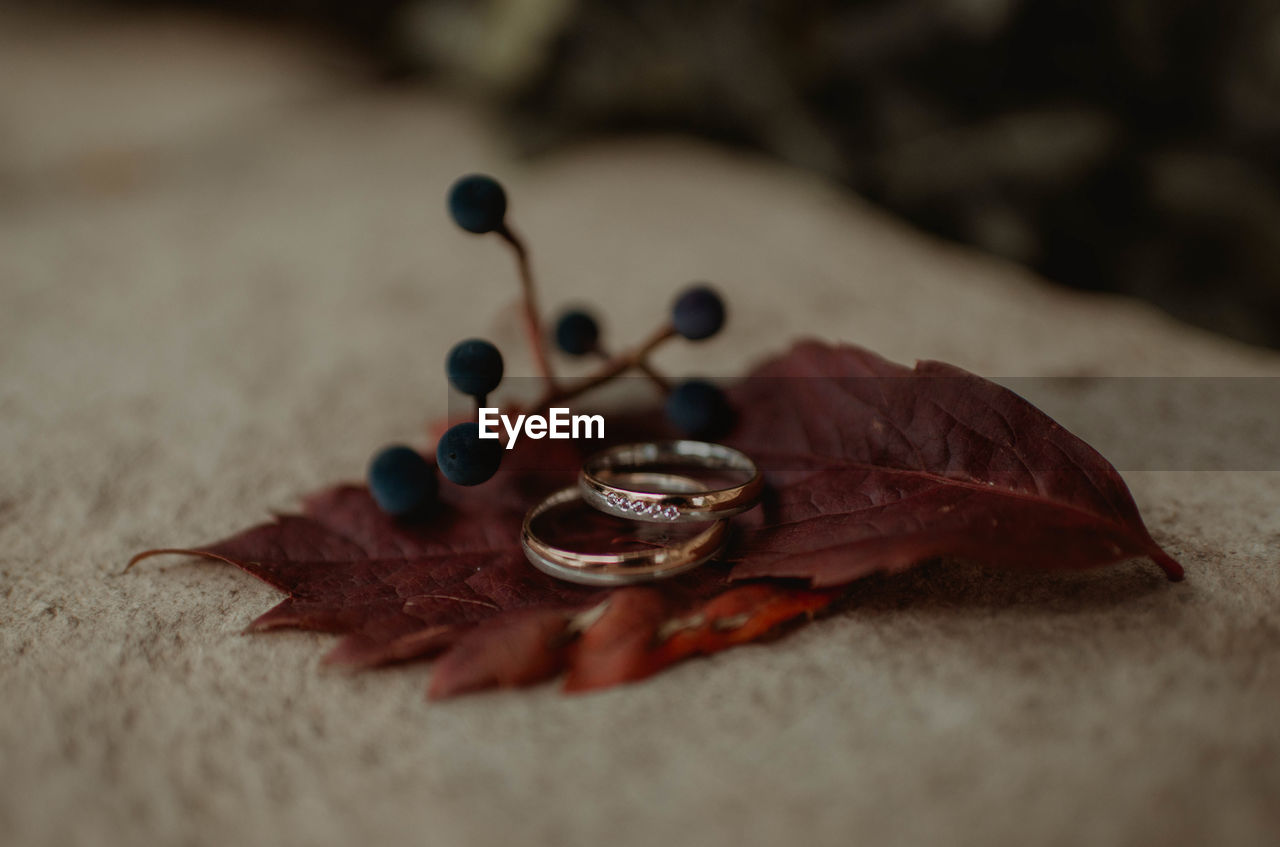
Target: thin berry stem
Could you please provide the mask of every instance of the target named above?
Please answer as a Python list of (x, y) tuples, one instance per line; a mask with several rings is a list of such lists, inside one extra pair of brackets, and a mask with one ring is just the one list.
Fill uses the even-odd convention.
[[(642, 358), (635, 365), (664, 395), (669, 394), (672, 389), (670, 381), (656, 370), (646, 359)], [(594, 352), (607, 363), (612, 357), (603, 346), (597, 345)]]
[(527, 248), (523, 240), (505, 224), (495, 232), (509, 244), (515, 253), (523, 294), (524, 317), (527, 333), (537, 368), (541, 376), (547, 381), (550, 391), (557, 391), (557, 383), (545, 347), (544, 334), (536, 299), (536, 287), (532, 271)]
[(605, 383), (632, 368), (639, 367), (651, 352), (677, 334), (673, 326), (665, 324), (656, 331), (644, 342), (633, 349), (613, 357), (599, 369), (576, 384), (566, 388), (550, 388), (531, 408), (539, 412), (548, 408), (551, 404), (572, 399)]

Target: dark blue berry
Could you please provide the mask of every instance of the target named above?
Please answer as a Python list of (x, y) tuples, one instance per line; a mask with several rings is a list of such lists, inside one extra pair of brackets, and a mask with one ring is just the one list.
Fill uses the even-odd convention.
[(490, 479), (498, 469), (501, 462), (503, 449), (499, 439), (481, 439), (477, 422), (464, 422), (451, 427), (441, 438), (437, 446), (437, 463), (443, 475), (453, 483), (466, 486), (478, 485)]
[(713, 290), (706, 286), (695, 286), (682, 293), (674, 303), (672, 311), (673, 326), (679, 334), (690, 340), (702, 340), (715, 335), (723, 326), (725, 319), (725, 308), (721, 297)]
[(719, 388), (707, 382), (699, 380), (690, 380), (680, 384), (668, 396), (665, 406), (666, 415), (672, 424), (688, 435), (700, 437), (714, 437), (727, 431), (733, 423), (733, 412), (726, 396)]
[(504, 366), (501, 354), (493, 344), (480, 339), (470, 339), (457, 343), (447, 355), (446, 370), (449, 381), (460, 392), (478, 398), (486, 396), (498, 386), (503, 376)]
[(572, 310), (562, 315), (556, 324), (555, 335), (557, 346), (565, 353), (574, 356), (580, 356), (596, 351), (599, 335), (599, 327), (593, 316), (581, 310)]
[(506, 194), (500, 183), (488, 175), (472, 174), (458, 179), (450, 189), (448, 197), (448, 208), (455, 222), (463, 229), (476, 234), (487, 233), (502, 228), (507, 208)]
[(401, 445), (391, 445), (379, 451), (370, 462), (367, 475), (368, 486), (375, 501), (384, 512), (394, 516), (406, 516), (420, 511), (431, 504), (435, 499), (438, 487), (434, 469), (418, 452), (409, 447)]

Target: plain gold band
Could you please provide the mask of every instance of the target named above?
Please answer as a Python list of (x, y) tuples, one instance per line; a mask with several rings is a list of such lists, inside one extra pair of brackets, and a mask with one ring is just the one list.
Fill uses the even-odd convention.
[[(728, 524), (724, 521), (716, 521), (691, 538), (665, 546), (614, 553), (582, 553), (555, 546), (538, 537), (532, 530), (532, 524), (538, 516), (557, 506), (580, 499), (580, 489), (575, 485), (556, 492), (528, 511), (524, 520), (521, 533), (521, 544), (527, 558), (535, 567), (556, 578), (587, 585), (625, 585), (658, 580), (678, 575), (706, 562), (719, 552), (725, 539)], [(700, 484), (688, 478), (663, 474), (634, 474), (633, 478), (653, 477), (653, 482), (683, 485), (696, 489)]]

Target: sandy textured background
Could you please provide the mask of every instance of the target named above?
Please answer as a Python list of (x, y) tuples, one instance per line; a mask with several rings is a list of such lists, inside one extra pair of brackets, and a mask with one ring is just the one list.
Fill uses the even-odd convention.
[[(1156, 537), (1187, 566), (1188, 581), (1171, 586), (1149, 564), (1066, 578), (1027, 579), (942, 567), (864, 586), (851, 609), (777, 642), (688, 663), (643, 684), (592, 696), (562, 697), (553, 686), (425, 704), (425, 664), (354, 676), (317, 668), (327, 637), (295, 633), (245, 637), (240, 628), (275, 601), (274, 591), (231, 569), (171, 559), (119, 575), (128, 555), (144, 547), (215, 540), (329, 482), (359, 476), (373, 447), (409, 437), (446, 403), (441, 356), (464, 333), (495, 336), (522, 373), (509, 258), (491, 241), (463, 236), (446, 221), (441, 195), (459, 172), (492, 170), (509, 183), (516, 219), (534, 245), (547, 303), (602, 302), (619, 344), (647, 333), (680, 283), (699, 276), (721, 281), (733, 304), (732, 330), (698, 351), (705, 371), (728, 374), (800, 333), (860, 342), (900, 360), (940, 357), (991, 375), (1280, 375), (1280, 358), (1194, 333), (1137, 304), (1060, 292), (1018, 270), (932, 242), (808, 177), (718, 150), (674, 141), (604, 143), (531, 165), (512, 162), (476, 113), (420, 89), (375, 93), (351, 86), (337, 56), (220, 25), (156, 18), (92, 25), (17, 20), (8, 12), (0, 29), (0, 685), (0, 840), (7, 844), (684, 844), (1275, 844), (1280, 837), (1280, 473), (1143, 471), (1126, 474)], [(1203, 409), (1174, 399), (1153, 415), (1102, 403), (1081, 416), (1118, 432), (1156, 426), (1196, 434)], [(676, 373), (694, 366), (688, 350), (671, 349), (662, 363)]]

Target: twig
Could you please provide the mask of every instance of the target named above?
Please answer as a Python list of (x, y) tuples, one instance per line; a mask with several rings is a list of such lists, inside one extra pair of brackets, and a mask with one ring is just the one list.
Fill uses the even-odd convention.
[(567, 401), (599, 386), (630, 369), (639, 366), (653, 350), (677, 334), (673, 326), (668, 324), (661, 327), (647, 340), (632, 350), (614, 357), (605, 363), (603, 367), (571, 387), (563, 389), (552, 387), (530, 408), (534, 413), (546, 410), (553, 403)]
[(506, 224), (494, 231), (512, 247), (516, 255), (518, 269), (523, 291), (524, 319), (536, 366), (541, 375), (548, 383), (549, 391), (557, 391), (557, 383), (545, 347), (545, 338), (536, 299), (536, 290), (527, 248), (522, 240)]
[[(639, 370), (665, 395), (670, 393), (672, 389), (670, 381), (656, 370), (645, 358), (637, 361), (635, 367)], [(597, 345), (595, 351), (606, 363), (613, 358), (602, 346)]]

